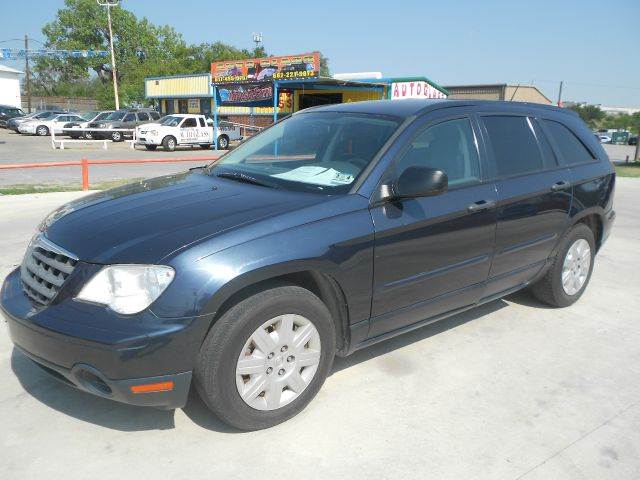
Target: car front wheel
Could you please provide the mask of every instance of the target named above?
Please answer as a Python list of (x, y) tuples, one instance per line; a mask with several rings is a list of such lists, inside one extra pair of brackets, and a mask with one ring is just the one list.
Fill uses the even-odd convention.
[(39, 126), (38, 126), (36, 130), (36, 134), (39, 136), (48, 136), (49, 134), (49, 128), (43, 125)]
[(116, 142), (120, 142), (124, 139), (123, 138), (122, 132), (117, 131), (111, 133), (111, 137), (112, 141)]
[(328, 309), (320, 299), (308, 290), (295, 286), (280, 286), (259, 292), (230, 308), (212, 327), (201, 348), (195, 373), (195, 384), (203, 400), (220, 419), (241, 430), (257, 430), (278, 424), (296, 415), (309, 403), (319, 390), (330, 370), (335, 352), (335, 329)]

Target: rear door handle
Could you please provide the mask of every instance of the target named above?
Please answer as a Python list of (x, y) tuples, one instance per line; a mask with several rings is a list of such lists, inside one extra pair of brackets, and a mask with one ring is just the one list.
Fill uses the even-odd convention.
[(489, 209), (495, 206), (496, 202), (492, 200), (480, 200), (469, 205), (468, 210), (470, 212), (476, 212)]
[(568, 181), (563, 180), (555, 183), (551, 186), (551, 190), (554, 191), (558, 191), (566, 189), (570, 187), (571, 183)]

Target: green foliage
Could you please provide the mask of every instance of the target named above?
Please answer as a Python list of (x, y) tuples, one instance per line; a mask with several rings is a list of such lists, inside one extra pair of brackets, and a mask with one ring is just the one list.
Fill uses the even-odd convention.
[[(145, 18), (139, 19), (131, 12), (119, 6), (111, 8), (117, 74), (121, 106), (144, 102), (144, 81), (145, 77), (208, 72), (212, 61), (241, 59), (268, 56), (263, 47), (251, 50), (238, 48), (219, 42), (188, 45), (180, 34), (169, 26), (156, 26)], [(111, 61), (109, 56), (94, 58), (37, 58), (34, 66), (33, 93), (41, 95), (84, 96), (98, 99), (102, 108), (114, 108)], [(82, 49), (109, 50), (109, 34), (106, 7), (98, 5), (95, 0), (65, 0), (65, 6), (58, 11), (55, 19), (43, 27), (42, 31), (47, 40), (46, 47), (53, 49)], [(329, 74), (327, 58), (321, 60), (321, 71), (324, 76)]]
[(599, 121), (605, 117), (605, 113), (597, 106), (593, 105), (575, 105), (568, 108), (576, 112), (577, 112), (584, 122), (588, 124), (592, 128), (596, 128)]

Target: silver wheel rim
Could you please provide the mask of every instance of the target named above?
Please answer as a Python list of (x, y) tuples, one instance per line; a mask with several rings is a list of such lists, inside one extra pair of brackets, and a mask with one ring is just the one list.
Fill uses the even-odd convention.
[(47, 131), (45, 127), (39, 127), (37, 132), (39, 136), (45, 136), (47, 133)]
[(589, 273), (591, 262), (591, 253), (589, 243), (584, 239), (578, 239), (572, 244), (568, 250), (564, 260), (562, 272), (562, 286), (566, 294), (571, 296), (576, 294), (581, 290), (585, 283)]
[(175, 147), (175, 141), (173, 139), (169, 139), (167, 143), (169, 148), (170, 149), (176, 148)]
[(221, 138), (220, 141), (220, 147), (221, 149), (225, 149), (227, 146), (227, 142), (225, 138)]
[(319, 333), (311, 321), (302, 316), (294, 314), (286, 314), (268, 320), (255, 330), (243, 346), (236, 365), (236, 384), (239, 395), (248, 406), (258, 410), (273, 410), (283, 407), (297, 398), (307, 387), (313, 379), (319, 366), (321, 354), (321, 343)]

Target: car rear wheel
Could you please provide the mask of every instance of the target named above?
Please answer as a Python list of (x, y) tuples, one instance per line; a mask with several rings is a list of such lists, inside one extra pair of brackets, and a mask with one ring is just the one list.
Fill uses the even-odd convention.
[(174, 151), (177, 143), (175, 137), (171, 136), (168, 136), (163, 139), (162, 144), (164, 149), (168, 151)]
[(36, 130), (36, 134), (39, 136), (48, 136), (49, 134), (49, 129), (47, 126), (43, 125), (39, 126), (38, 126)]
[(229, 144), (229, 139), (226, 135), (222, 135), (218, 137), (217, 144), (217, 148), (222, 150), (226, 150), (228, 148)]
[(584, 292), (589, 282), (593, 269), (595, 254), (595, 238), (592, 230), (586, 224), (580, 223), (572, 227), (561, 241), (556, 256), (544, 277), (531, 287), (531, 291), (537, 299), (554, 307), (567, 307), (577, 301)]
[(329, 311), (322, 301), (308, 290), (295, 286), (280, 286), (259, 292), (230, 308), (212, 327), (201, 348), (195, 373), (195, 385), (202, 399), (219, 418), (238, 429), (255, 430), (270, 427), (291, 418), (302, 410), (318, 392), (330, 370), (335, 352), (335, 331)]

